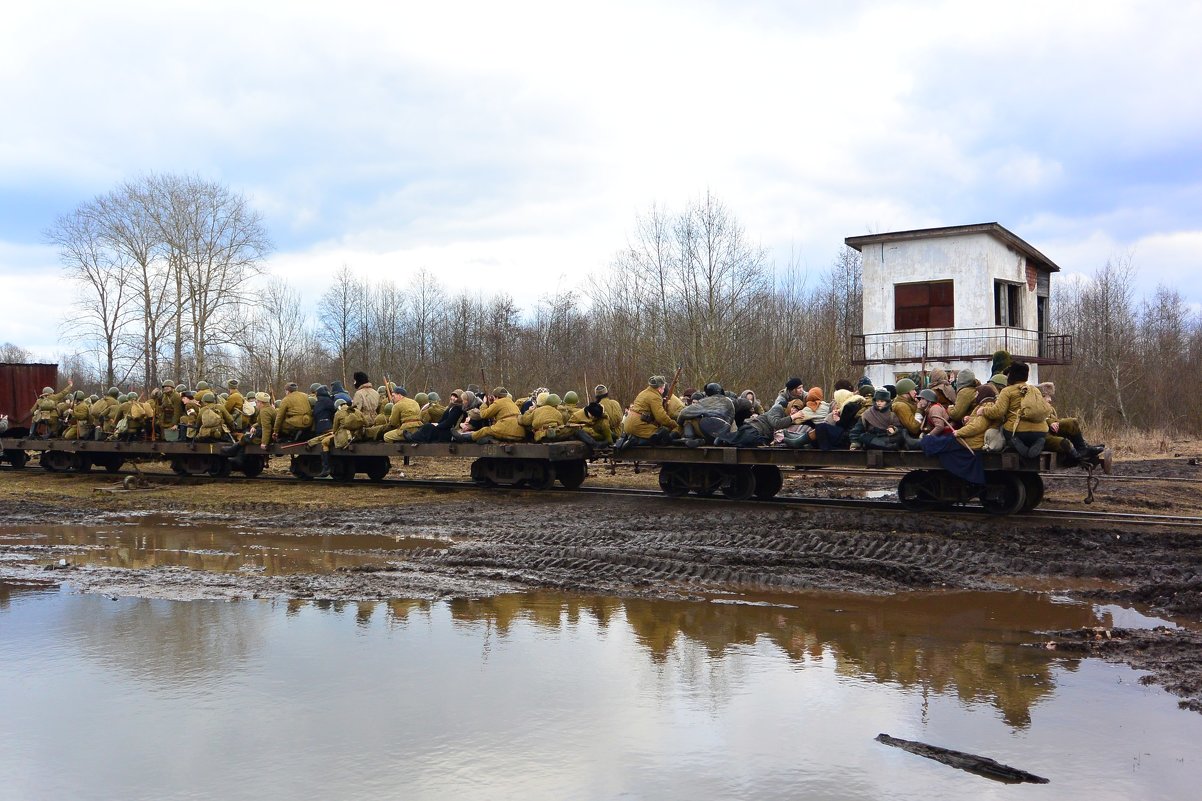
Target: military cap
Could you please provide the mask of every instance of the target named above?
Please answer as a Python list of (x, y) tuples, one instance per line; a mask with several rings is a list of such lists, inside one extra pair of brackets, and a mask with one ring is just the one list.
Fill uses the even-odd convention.
[(395, 394), (403, 396), (407, 396), (407, 391), (403, 386), (398, 384), (392, 388), (392, 394)]
[(558, 395), (554, 393), (549, 393), (546, 398), (546, 406), (551, 407), (556, 407), (560, 405), (561, 399)]
[(168, 379), (169, 380), (165, 380), (161, 383), (161, 387), (167, 388), (168, 387), (173, 388), (176, 386), (174, 382)]
[(195, 394), (193, 390), (185, 389), (180, 392), (181, 396), (190, 399), (195, 399)]
[(667, 382), (665, 377), (662, 375), (652, 375), (648, 381), (649, 386), (656, 387), (661, 387), (665, 386)]
[(206, 381), (202, 380), (197, 382), (196, 387), (196, 391), (201, 392), (206, 391), (210, 389), (210, 384)]
[(89, 401), (94, 403), (95, 402), (99, 400), (99, 396), (97, 394), (93, 393), (90, 397), (89, 395)]
[(215, 403), (217, 399), (215, 395), (211, 392), (204, 392), (201, 398), (201, 402), (210, 404)]
[(608, 394), (608, 390), (606, 386), (598, 384), (594, 389), (594, 394), (598, 397), (604, 396)]
[(874, 391), (872, 399), (874, 402), (879, 400), (890, 401), (892, 400), (892, 396), (888, 389), (882, 387)]
[(905, 395), (916, 389), (917, 385), (914, 381), (908, 378), (900, 379), (895, 386), (898, 396)]
[(269, 394), (265, 392), (257, 392), (254, 396), (255, 400), (262, 403), (270, 403), (271, 399)]
[(299, 387), (296, 382), (290, 382), (286, 386), (284, 391), (289, 392), (297, 391)]
[(498, 386), (492, 390), (491, 395), (495, 398), (505, 397), (509, 394), (507, 389), (502, 386)]
[(236, 379), (231, 379), (227, 381), (227, 387), (232, 389), (239, 386), (239, 381)]
[(579, 397), (577, 393), (573, 390), (569, 390), (563, 397), (563, 402), (570, 404), (575, 404), (579, 402)]

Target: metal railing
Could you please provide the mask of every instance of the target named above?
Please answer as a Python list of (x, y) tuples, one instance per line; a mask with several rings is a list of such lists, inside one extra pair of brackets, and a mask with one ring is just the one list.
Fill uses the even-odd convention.
[(1007, 350), (1015, 359), (1037, 364), (1059, 365), (1072, 363), (1073, 344), (1071, 335), (1043, 333), (1031, 330), (1002, 327), (977, 328), (923, 329), (852, 335), (850, 342), (852, 364), (860, 365), (897, 362), (938, 362), (989, 359), (997, 350)]

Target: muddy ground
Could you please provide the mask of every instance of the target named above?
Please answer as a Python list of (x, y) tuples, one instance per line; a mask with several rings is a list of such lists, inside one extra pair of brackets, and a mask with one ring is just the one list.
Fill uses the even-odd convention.
[[(758, 599), (815, 589), (875, 593), (941, 588), (1046, 590), (1086, 600), (1132, 604), (1186, 627), (1174, 631), (1042, 632), (1036, 644), (1088, 651), (1153, 672), (1151, 678), (1184, 697), (1183, 704), (1202, 712), (1202, 612), (1202, 528), (990, 518), (979, 515), (926, 516), (884, 509), (850, 510), (715, 500), (604, 496), (584, 493), (406, 487), (393, 484), (181, 479), (158, 466), (144, 466), (151, 488), (125, 492), (110, 474), (49, 474), (34, 464), (24, 471), (0, 470), (0, 520), (8, 524), (110, 524), (152, 515), (175, 521), (232, 526), (247, 530), (331, 535), (376, 533), (423, 540), (423, 545), (389, 552), (378, 563), (323, 573), (214, 572), (176, 567), (128, 568), (72, 564), (72, 550), (0, 543), (0, 580), (68, 581), (83, 592), (185, 599), (263, 597), (366, 599), (478, 596), (537, 588), (623, 596), (694, 598), (736, 594)], [(1115, 475), (1153, 479), (1127, 482), (1102, 480), (1090, 509), (1202, 517), (1201, 447), (1167, 457), (1119, 462)], [(787, 472), (784, 493), (820, 497), (859, 497), (895, 487), (896, 477)], [(594, 466), (587, 486), (656, 487), (655, 471)], [(391, 479), (465, 476), (468, 464), (450, 459), (395, 466)], [(1044, 507), (1084, 508), (1084, 479), (1050, 479)]]

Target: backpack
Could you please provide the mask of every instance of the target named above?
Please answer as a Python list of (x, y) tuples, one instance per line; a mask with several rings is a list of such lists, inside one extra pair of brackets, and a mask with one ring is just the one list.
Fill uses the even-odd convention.
[(130, 407), (128, 416), (134, 420), (139, 421), (148, 416), (148, 412), (142, 402), (136, 401), (132, 401)]
[(47, 396), (39, 399), (36, 405), (37, 410), (45, 412), (50, 411), (57, 411), (57, 402)]
[(1019, 406), (1019, 418), (1025, 422), (1034, 423), (1044, 422), (1053, 411), (1039, 389), (1026, 385), (1019, 390), (1021, 398)]
[(203, 407), (200, 412), (200, 420), (202, 427), (209, 428), (219, 428), (222, 423), (222, 416), (213, 407)]

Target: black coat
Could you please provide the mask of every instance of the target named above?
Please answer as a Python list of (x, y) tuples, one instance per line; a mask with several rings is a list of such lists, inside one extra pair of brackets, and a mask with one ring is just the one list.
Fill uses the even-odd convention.
[(314, 430), (317, 435), (329, 432), (332, 428), (335, 406), (334, 401), (330, 396), (328, 390), (322, 388), (318, 390), (317, 397), (313, 410)]

